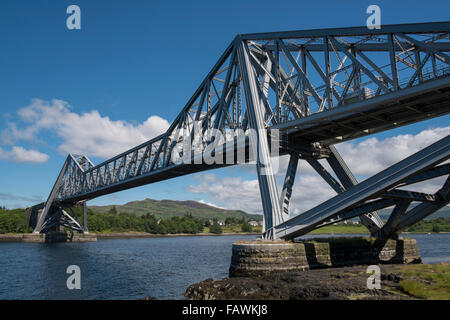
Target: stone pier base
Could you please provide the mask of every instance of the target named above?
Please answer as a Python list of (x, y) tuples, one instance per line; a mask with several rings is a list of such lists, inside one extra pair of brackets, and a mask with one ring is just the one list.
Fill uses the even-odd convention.
[(252, 277), (274, 272), (285, 272), (300, 271), (310, 269), (340, 267), (359, 265), (394, 264), (421, 263), (421, 259), (416, 240), (407, 238), (401, 238), (397, 240), (379, 240), (372, 238), (363, 238), (349, 237), (345, 238), (330, 238), (312, 239), (299, 242), (291, 242), (279, 240), (236, 241), (232, 247), (232, 257), (229, 272), (229, 277), (247, 276)]
[(46, 243), (69, 242), (88, 242), (97, 241), (97, 238), (95, 234), (78, 233), (74, 233), (73, 235), (63, 232), (51, 232), (44, 234), (23, 234), (22, 239), (23, 242)]
[(43, 234), (37, 234), (31, 233), (29, 234), (23, 234), (22, 237), (22, 242), (29, 242), (40, 243), (44, 243), (45, 241), (45, 235)]

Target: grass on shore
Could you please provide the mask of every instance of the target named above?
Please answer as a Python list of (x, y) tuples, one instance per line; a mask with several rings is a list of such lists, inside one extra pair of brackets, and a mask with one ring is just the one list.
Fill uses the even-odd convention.
[[(329, 225), (312, 231), (311, 234), (369, 234), (367, 228), (361, 225)], [(234, 225), (230, 225), (222, 226), (223, 233), (242, 233), (242, 226), (233, 224)], [(259, 227), (252, 227), (252, 232), (258, 233), (262, 233), (262, 227), (258, 226)], [(204, 227), (203, 232), (208, 233), (210, 228)]]
[(405, 293), (412, 296), (423, 299), (436, 300), (450, 300), (450, 263), (440, 263), (429, 265), (424, 264), (403, 266), (399, 271), (402, 280), (399, 283), (400, 289)]
[[(133, 230), (127, 231), (116, 231), (108, 229), (104, 229), (106, 230), (99, 231), (95, 231), (96, 234), (118, 234), (122, 233), (131, 234), (136, 234), (138, 235), (143, 234), (147, 234), (146, 232), (134, 231)], [(226, 226), (222, 226), (222, 230), (223, 234), (232, 233), (243, 233), (241, 225), (228, 225)], [(260, 233), (262, 232), (261, 227), (252, 227), (252, 233)], [(209, 227), (204, 227), (202, 233), (210, 233), (210, 231)]]
[(341, 234), (369, 234), (368, 230), (365, 226), (361, 225), (329, 225), (312, 231), (311, 234), (334, 234), (332, 233)]
[[(227, 226), (222, 226), (222, 232), (223, 234), (232, 233), (243, 233), (241, 225), (225, 225)], [(252, 233), (260, 233), (262, 232), (262, 228), (260, 227), (252, 227)], [(205, 233), (209, 233), (210, 231), (209, 227), (204, 227), (203, 232)]]

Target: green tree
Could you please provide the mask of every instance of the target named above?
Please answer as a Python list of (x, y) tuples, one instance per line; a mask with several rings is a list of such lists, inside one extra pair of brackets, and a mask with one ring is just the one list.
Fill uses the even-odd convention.
[(222, 234), (223, 232), (222, 227), (216, 222), (210, 226), (209, 229), (210, 232), (216, 234)]
[(440, 228), (438, 224), (433, 224), (432, 228), (432, 232), (438, 233), (440, 232)]
[(249, 221), (244, 220), (244, 222), (242, 224), (242, 231), (245, 232), (251, 232), (253, 231), (252, 226), (247, 222)]
[(10, 210), (1, 208), (0, 213), (0, 233), (26, 233), (31, 231), (31, 229), (28, 225), (27, 217), (23, 209), (18, 209)]
[(225, 225), (231, 225), (237, 223), (236, 219), (232, 217), (227, 217), (225, 220)]
[(117, 214), (117, 210), (115, 205), (113, 206), (112, 207), (108, 212), (108, 213), (113, 214)]

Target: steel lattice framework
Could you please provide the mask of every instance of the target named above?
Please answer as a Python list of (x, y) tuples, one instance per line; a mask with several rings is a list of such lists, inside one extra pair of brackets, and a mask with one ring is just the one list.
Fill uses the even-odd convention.
[[(187, 174), (255, 160), (264, 212), (263, 237), (290, 239), (327, 224), (358, 216), (372, 234), (379, 237), (394, 237), (402, 230), (450, 202), (450, 182), (449, 177), (437, 194), (426, 194), (398, 189), (407, 185), (450, 174), (450, 165), (444, 162), (450, 157), (449, 136), (361, 183), (357, 181), (333, 144), (447, 114), (450, 110), (450, 22), (382, 26), (381, 30), (370, 30), (365, 27), (248, 34), (236, 36), (165, 133), (95, 166), (86, 156), (69, 155), (45, 204), (39, 205), (42, 211), (34, 226), (36, 232), (45, 232), (65, 217), (65, 225), (82, 232), (83, 227), (64, 210), (54, 208), (70, 206), (103, 195)], [(339, 195), (295, 217), (289, 214), (289, 204), (299, 159), (306, 160)], [(278, 192), (271, 163), (273, 151), (290, 157), (282, 190)], [(390, 219), (384, 224), (375, 210), (393, 207)], [(204, 160), (205, 154), (228, 158), (230, 154), (234, 161), (210, 162)], [(319, 162), (324, 158), (332, 169), (332, 174)], [(244, 157), (238, 154), (239, 147), (245, 149)], [(413, 202), (421, 202), (416, 206), (409, 206)]]

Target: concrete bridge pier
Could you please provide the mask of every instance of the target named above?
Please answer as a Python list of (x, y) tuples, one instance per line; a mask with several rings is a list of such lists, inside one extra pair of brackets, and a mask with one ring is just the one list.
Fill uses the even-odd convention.
[[(87, 226), (87, 213), (86, 202), (83, 202), (83, 224), (77, 221), (75, 214), (71, 208), (68, 209), (61, 206), (56, 204), (49, 205), (45, 214), (48, 218), (39, 226), (39, 221), (44, 221), (42, 216), (47, 206), (45, 202), (28, 209), (28, 222), (29, 226), (35, 229), (33, 233), (23, 235), (23, 242), (44, 242), (48, 243), (65, 242), (89, 242), (98, 240), (94, 234), (89, 234)], [(36, 232), (36, 226), (38, 226), (40, 231)], [(66, 209), (71, 213), (66, 212)]]
[(321, 238), (297, 241), (273, 240), (260, 239), (251, 241), (236, 241), (232, 247), (232, 256), (229, 271), (229, 277), (253, 277), (275, 272), (293, 272), (311, 269), (342, 267), (358, 265), (402, 264), (422, 263), (416, 239), (404, 238), (384, 240), (366, 237), (346, 237), (344, 238)]
[(54, 231), (49, 232), (44, 234), (45, 233), (34, 234), (36, 233), (23, 234), (22, 239), (23, 242), (42, 243), (49, 243), (72, 242), (94, 242), (98, 240), (95, 234), (70, 233)]

